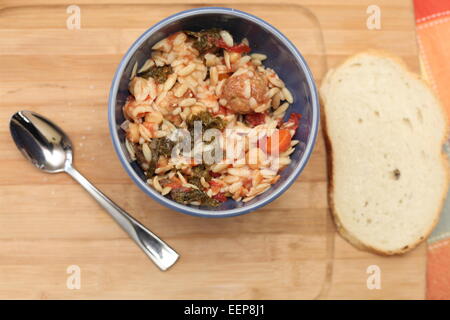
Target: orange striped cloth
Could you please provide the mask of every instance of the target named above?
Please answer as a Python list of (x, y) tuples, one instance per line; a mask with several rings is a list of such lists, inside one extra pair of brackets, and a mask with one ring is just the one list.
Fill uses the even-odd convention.
[[(420, 56), (423, 76), (427, 79), (437, 94), (447, 111), (447, 115), (450, 117), (450, 6), (450, 0), (414, 0), (417, 36), (420, 52)], [(450, 194), (448, 194), (446, 201), (439, 223), (428, 240), (427, 283), (427, 299), (439, 300), (444, 299), (450, 299)], [(450, 143), (447, 143), (446, 150), (450, 157)]]

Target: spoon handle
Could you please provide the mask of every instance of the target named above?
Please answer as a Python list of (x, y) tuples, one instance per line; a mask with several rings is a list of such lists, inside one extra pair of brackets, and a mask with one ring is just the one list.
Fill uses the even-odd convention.
[(68, 164), (64, 170), (83, 186), (114, 219), (129, 235), (146, 254), (163, 272), (175, 263), (179, 256), (176, 252), (138, 221), (136, 220), (113, 202), (105, 195), (95, 187), (82, 175), (74, 168)]

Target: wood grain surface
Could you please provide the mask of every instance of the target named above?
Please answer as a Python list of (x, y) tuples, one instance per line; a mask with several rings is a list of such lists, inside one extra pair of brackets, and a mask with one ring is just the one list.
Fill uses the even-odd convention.
[[(0, 6), (0, 299), (78, 299), (82, 298), (127, 299), (222, 299), (233, 298), (264, 299), (358, 298), (362, 299), (423, 298), (425, 291), (425, 249), (424, 245), (401, 257), (382, 257), (356, 250), (337, 235), (328, 212), (326, 156), (322, 134), (318, 140), (313, 155), (302, 175), (284, 195), (269, 205), (251, 214), (228, 219), (202, 219), (171, 211), (153, 201), (136, 187), (123, 170), (113, 150), (107, 127), (107, 100), (112, 77), (124, 52), (143, 31), (169, 14), (200, 5), (220, 5), (220, 3), (171, 1), (164, 2), (136, 0), (131, 4), (118, 0), (86, 1), (32, 0), (2, 0)], [(300, 0), (272, 6), (270, 2), (246, 0), (246, 5), (241, 1), (230, 1), (226, 5), (255, 14), (275, 25), (291, 39), (304, 55), (319, 83), (325, 72), (348, 55), (367, 48), (387, 49), (402, 56), (413, 70), (419, 71), (411, 1), (392, 0), (366, 1)], [(169, 272), (160, 272), (96, 203), (69, 176), (62, 174), (52, 175), (41, 173), (24, 160), (10, 138), (8, 123), (11, 115), (21, 109), (34, 110), (52, 119), (68, 132), (75, 146), (75, 166), (118, 204), (164, 239), (182, 255), (179, 261)], [(367, 30), (367, 7), (374, 4), (381, 8), (382, 30)], [(67, 6), (77, 4), (81, 10), (81, 30), (66, 29)], [(381, 268), (381, 290), (368, 290), (366, 268), (375, 264)], [(81, 271), (81, 290), (67, 289), (67, 267), (78, 265)]]

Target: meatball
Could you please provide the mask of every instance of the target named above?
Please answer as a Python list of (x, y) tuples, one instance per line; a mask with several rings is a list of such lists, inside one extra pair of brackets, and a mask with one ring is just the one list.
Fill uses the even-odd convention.
[[(225, 82), (222, 91), (221, 97), (227, 101), (227, 107), (237, 113), (244, 114), (252, 113), (259, 105), (266, 102), (267, 100), (266, 94), (268, 90), (268, 84), (266, 78), (258, 72), (252, 72), (253, 76), (246, 71), (245, 73), (228, 78)], [(254, 101), (251, 101), (253, 97)]]

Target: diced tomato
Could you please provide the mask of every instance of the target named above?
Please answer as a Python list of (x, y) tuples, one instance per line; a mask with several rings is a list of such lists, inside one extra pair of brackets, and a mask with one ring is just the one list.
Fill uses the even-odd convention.
[(221, 176), (221, 173), (217, 173), (212, 171), (209, 171), (209, 175), (214, 178), (217, 178)]
[(165, 187), (171, 187), (173, 189), (177, 189), (182, 187), (181, 181), (179, 179), (174, 177), (173, 179), (172, 177), (172, 181), (165, 185)]
[[(280, 153), (286, 151), (290, 147), (291, 139), (290, 131), (287, 129), (279, 129), (270, 136), (262, 139), (259, 144), (262, 149), (268, 154), (275, 154)], [(278, 146), (276, 145), (276, 141), (273, 139), (278, 139)]]
[(230, 47), (221, 39), (220, 39), (216, 41), (216, 46), (224, 49), (231, 52), (242, 53), (246, 53), (250, 52), (250, 50), (249, 46), (246, 45), (241, 43), (242, 44), (235, 45), (231, 47)]
[(243, 184), (243, 185), (246, 189), (250, 189), (252, 187), (253, 183), (252, 179), (248, 178), (250, 179), (246, 179)]
[(222, 183), (214, 180), (211, 180), (209, 183), (211, 187), (211, 189), (213, 192), (217, 192), (220, 191), (221, 187), (222, 187)]
[(173, 188), (172, 189), (172, 190), (176, 190), (180, 192), (188, 192), (194, 189), (186, 187), (181, 186), (177, 186)]
[(177, 189), (182, 187), (181, 183), (175, 182), (171, 182), (167, 184), (166, 187), (169, 187), (173, 189)]
[(173, 189), (177, 189), (182, 187), (182, 183), (181, 183), (180, 179), (175, 176), (169, 179), (165, 179), (160, 181), (161, 186), (164, 187), (170, 187)]
[[(289, 118), (284, 124), (286, 127), (286, 124), (290, 123), (294, 123), (294, 125), (287, 127), (290, 129), (296, 130), (298, 128), (300, 120), (302, 116), (301, 114), (297, 113), (291, 113), (290, 117)], [(283, 124), (282, 123), (281, 128), (283, 128)]]
[(229, 51), (233, 52), (242, 53), (246, 53), (250, 52), (250, 47), (244, 44), (241, 44), (234, 46), (229, 49)]
[(220, 202), (224, 202), (227, 201), (227, 198), (223, 192), (222, 192), (220, 193), (219, 193), (213, 196), (212, 198)]
[(230, 74), (226, 73), (221, 73), (218, 75), (218, 79), (219, 81), (225, 79), (226, 79), (230, 77)]
[(283, 119), (278, 119), (277, 122), (277, 128), (281, 128), (281, 126), (282, 126), (284, 122), (283, 123)]
[(208, 183), (212, 186), (220, 186), (221, 188), (222, 184), (220, 181), (212, 180)]
[(246, 115), (245, 116), (245, 121), (253, 127), (265, 123), (265, 114), (263, 113), (251, 113)]
[(225, 42), (221, 39), (217, 39), (215, 43), (217, 47), (225, 49), (228, 49), (229, 48)]
[(212, 114), (214, 115), (218, 115), (222, 114), (223, 115), (227, 115), (232, 113), (229, 109), (223, 106), (219, 106), (219, 111)]

